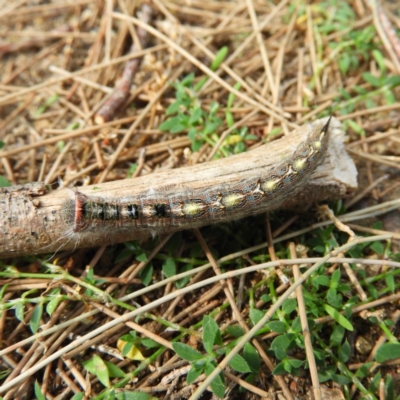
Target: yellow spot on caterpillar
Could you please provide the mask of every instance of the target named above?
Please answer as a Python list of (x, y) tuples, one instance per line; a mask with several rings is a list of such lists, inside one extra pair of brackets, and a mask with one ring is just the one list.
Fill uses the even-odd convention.
[(318, 140), (313, 142), (313, 147), (318, 150), (319, 149), (321, 149), (322, 145), (321, 141)]
[(195, 216), (196, 215), (202, 212), (204, 207), (203, 205), (196, 203), (185, 203), (183, 207), (183, 211), (185, 215)]
[(297, 159), (293, 164), (294, 169), (297, 170), (302, 170), (306, 164), (307, 159), (305, 158), (301, 158), (303, 159)]
[(242, 200), (243, 196), (239, 194), (235, 193), (231, 193), (233, 194), (229, 194), (223, 198), (223, 204), (227, 207), (233, 207), (240, 203)]
[(277, 185), (277, 184), (279, 181), (279, 179), (275, 179), (277, 180), (272, 180), (264, 182), (262, 186), (262, 187), (265, 191), (269, 191), (270, 192), (276, 189)]

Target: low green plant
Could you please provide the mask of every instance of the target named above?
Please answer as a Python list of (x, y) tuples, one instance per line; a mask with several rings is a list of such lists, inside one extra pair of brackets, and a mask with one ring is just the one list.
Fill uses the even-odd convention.
[[(177, 342), (173, 343), (173, 347), (176, 353), (182, 358), (190, 362), (191, 368), (187, 376), (187, 384), (194, 382), (204, 372), (207, 376), (214, 370), (217, 365), (217, 358), (230, 351), (231, 346), (224, 346), (223, 344), (221, 332), (217, 323), (209, 316), (205, 316), (202, 321), (203, 334), (202, 339), (203, 346), (206, 353), (204, 354), (188, 345), (183, 343)], [(247, 343), (243, 352), (243, 356), (236, 354), (229, 365), (234, 370), (241, 373), (255, 374), (259, 372), (260, 365), (260, 361), (258, 353), (250, 343)], [(214, 394), (220, 398), (224, 397), (226, 387), (224, 377), (220, 374), (210, 385)]]
[[(207, 81), (208, 77), (196, 81), (194, 73), (190, 73), (181, 80), (173, 84), (175, 91), (175, 101), (167, 108), (166, 113), (167, 119), (158, 127), (162, 131), (167, 131), (173, 134), (177, 133), (186, 132), (192, 144), (192, 151), (198, 151), (207, 142), (211, 147), (215, 146), (219, 139), (218, 131), (224, 126), (224, 122), (220, 115), (221, 113), (221, 106), (217, 101), (212, 101), (208, 107), (203, 107), (200, 92), (202, 88)], [(217, 158), (221, 156), (226, 157), (230, 155), (239, 153), (245, 151), (245, 141), (258, 139), (253, 135), (249, 135), (246, 126), (239, 129), (233, 129), (224, 141), (219, 149), (219, 154)], [(232, 128), (234, 124), (233, 116), (231, 111), (235, 97), (234, 94), (230, 93), (225, 110), (225, 126)], [(223, 61), (227, 53), (227, 48), (223, 47), (217, 54), (215, 59), (211, 66), (211, 70), (215, 71)], [(234, 88), (240, 90), (240, 85), (235, 83)]]

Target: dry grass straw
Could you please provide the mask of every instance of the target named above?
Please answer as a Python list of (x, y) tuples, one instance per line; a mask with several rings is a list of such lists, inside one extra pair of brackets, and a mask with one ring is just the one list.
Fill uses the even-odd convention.
[[(323, 35), (314, 27), (321, 16), (314, 5), (299, 4), (294, 8), (285, 0), (275, 4), (258, 0), (236, 1), (151, 1), (152, 16), (142, 20), (137, 2), (81, 0), (67, 3), (53, 2), (36, 6), (28, 1), (4, 2), (0, 11), (1, 36), (0, 41), (0, 138), (6, 146), (1, 150), (0, 174), (14, 184), (40, 180), (53, 185), (60, 176), (66, 186), (125, 179), (130, 166), (140, 158), (138, 174), (151, 176), (154, 170), (177, 168), (186, 164), (209, 160), (216, 154), (231, 131), (225, 124), (218, 133), (221, 137), (213, 147), (206, 143), (197, 155), (182, 156), (191, 143), (185, 134), (175, 135), (157, 130), (175, 96), (170, 84), (193, 71), (198, 78), (210, 77), (198, 95), (205, 110), (214, 100), (222, 104), (219, 112), (223, 117), (229, 93), (237, 95), (232, 112), (234, 120), (247, 125), (260, 142), (269, 139), (268, 134), (273, 128), (285, 133), (336, 106), (342, 89), (354, 95), (353, 86), (360, 83), (363, 72), (378, 73), (374, 60), (362, 62), (352, 74), (342, 75), (328, 43), (340, 40), (343, 31)], [(173, 284), (177, 278), (164, 279), (156, 269), (153, 277), (162, 281), (142, 290), (134, 286), (141, 271), (152, 262), (157, 265), (170, 254), (165, 249), (170, 238), (164, 238), (148, 251), (146, 259), (138, 261), (134, 253), (119, 262), (116, 254), (103, 247), (94, 252), (83, 251), (72, 256), (62, 253), (55, 263), (72, 273), (61, 280), (38, 275), (41, 261), (20, 260), (17, 265), (19, 272), (37, 274), (30, 280), (26, 274), (18, 280), (2, 280), (1, 285), (9, 284), (2, 303), (19, 298), (28, 290), (35, 290), (34, 296), (39, 298), (55, 287), (66, 296), (52, 315), (42, 314), (40, 333), (31, 336), (28, 324), (34, 310), (34, 303), (25, 303), (24, 322), (18, 322), (12, 310), (3, 313), (0, 320), (1, 366), (12, 373), (3, 380), (1, 392), (4, 399), (20, 398), (32, 391), (35, 380), (49, 399), (72, 397), (72, 393), (85, 393), (86, 398), (95, 398), (103, 389), (96, 378), (85, 375), (80, 357), (89, 358), (89, 347), (102, 344), (114, 347), (119, 336), (132, 329), (168, 348), (149, 364), (108, 358), (126, 371), (133, 369), (132, 381), (124, 389), (140, 390), (161, 398), (199, 397), (208, 380), (202, 375), (194, 385), (184, 385), (188, 364), (175, 357), (171, 343), (173, 328), (201, 350), (201, 332), (193, 325), (211, 310), (221, 310), (215, 317), (221, 327), (239, 322), (245, 332), (251, 329), (247, 307), (239, 308), (235, 300), (238, 281), (233, 276), (248, 274), (243, 284), (247, 288), (262, 275), (254, 272), (266, 266), (254, 265), (252, 274), (244, 267), (236, 271), (223, 273), (219, 267), (235, 260), (246, 266), (255, 264), (250, 254), (266, 248), (266, 244), (242, 242), (248, 247), (217, 260), (209, 248), (218, 248), (220, 242), (210, 232), (206, 238), (197, 230), (194, 237), (186, 235), (173, 256), (186, 261), (191, 246), (202, 246), (210, 263), (185, 275), (192, 276), (188, 287), (177, 289)], [(338, 116), (342, 121), (353, 120), (368, 134), (360, 137), (349, 128), (349, 151), (357, 157), (362, 169), (362, 194), (352, 202), (358, 205), (368, 196), (384, 203), (381, 209), (364, 210), (362, 216), (350, 214), (340, 220), (358, 232), (367, 232), (382, 240), (398, 237), (394, 232), (355, 225), (352, 221), (400, 207), (388, 197), (398, 188), (392, 171), (399, 168), (398, 130), (399, 104), (386, 105), (381, 95), (373, 108), (367, 108), (360, 102), (352, 112)], [(247, 383), (241, 376), (224, 369), (226, 379), (237, 394), (238, 384), (262, 398), (280, 390), (288, 400), (296, 395), (286, 379), (268, 374), (274, 365), (266, 352), (267, 337), (252, 339), (262, 359), (261, 378), (266, 385)], [(358, 1), (351, 4), (358, 18), (352, 28), (363, 28), (374, 23), (383, 38), (387, 22), (379, 17), (380, 8), (375, 5), (373, 21), (366, 2)], [(269, 235), (269, 253), (273, 261), (274, 246), (332, 222), (322, 222), (286, 234), (293, 220), (277, 228), (279, 239)], [(87, 264), (105, 281), (97, 302), (82, 293)], [(104, 117), (104, 106), (110, 103), (126, 64), (137, 61), (123, 90), (123, 101)], [(313, 390), (315, 398), (322, 398), (310, 340), (306, 344), (312, 379), (302, 378), (303, 388)], [(398, 73), (398, 50), (391, 40), (383, 40), (389, 55), (385, 60), (388, 75)], [(400, 266), (387, 260), (346, 259), (326, 257), (331, 263), (352, 263)], [(215, 72), (209, 67), (215, 55), (224, 44), (230, 49), (227, 58)], [(268, 268), (289, 264), (322, 262), (304, 257), (297, 260), (283, 260), (267, 264)], [(399, 292), (381, 298), (379, 304), (388, 309), (399, 300)], [(302, 304), (299, 267), (293, 266), (297, 298)], [(383, 167), (391, 178), (389, 192), (384, 186)], [(379, 303), (370, 303), (351, 311), (357, 314)], [(182, 377), (169, 375), (176, 368), (183, 368)], [(293, 284), (280, 299), (280, 304), (294, 289)], [(301, 320), (306, 324), (304, 307), (300, 305)], [(134, 297), (140, 309), (135, 310), (131, 302)], [(357, 277), (352, 276), (353, 286), (358, 287)], [(292, 257), (296, 258), (294, 247), (289, 245)], [(138, 322), (132, 318), (139, 315), (146, 316)], [(96, 125), (101, 114), (104, 123)], [(240, 91), (233, 86), (240, 81)], [(373, 90), (363, 82), (362, 87)]]

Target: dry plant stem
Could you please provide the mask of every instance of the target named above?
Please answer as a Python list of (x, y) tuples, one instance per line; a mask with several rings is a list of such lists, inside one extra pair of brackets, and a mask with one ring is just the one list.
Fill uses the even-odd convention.
[[(349, 236), (349, 240), (352, 240), (356, 236), (349, 226), (344, 224), (336, 217), (331, 209), (327, 206), (323, 206), (319, 208), (322, 209), (325, 215), (327, 215), (337, 228), (339, 230), (348, 234)], [(343, 263), (343, 266), (351, 282), (354, 286), (359, 294), (361, 300), (366, 301), (368, 297), (362, 287), (353, 271), (348, 263)], [(339, 256), (343, 257), (344, 255), (342, 252)]]
[[(241, 182), (245, 179), (259, 179), (260, 175), (268, 176), (268, 171), (274, 171), (274, 166), (290, 159), (299, 147), (299, 143), (307, 143), (307, 138), (324, 124), (326, 120), (318, 120), (313, 125), (300, 128), (287, 137), (246, 153), (200, 165), (178, 169), (172, 174), (166, 171), (151, 175), (151, 187), (147, 176), (123, 180), (80, 189), (80, 194), (89, 195), (104, 196), (108, 199), (142, 195), (152, 190), (161, 191), (167, 187), (188, 190), (204, 191), (222, 184)], [(149, 238), (152, 230), (135, 229), (110, 231), (101, 229), (96, 232), (83, 232), (73, 241), (69, 235), (71, 227), (65, 224), (60, 214), (65, 201), (75, 197), (74, 191), (69, 188), (38, 197), (5, 195), (1, 197), (0, 210), (6, 218), (12, 213), (14, 219), (9, 229), (0, 232), (0, 256), (5, 257), (27, 254), (55, 252), (61, 248), (65, 250), (84, 247), (91, 247), (129, 240)], [(270, 209), (294, 206), (298, 209), (301, 204), (305, 205), (328, 198), (339, 197), (349, 190), (348, 183), (340, 182), (340, 176), (330, 178), (333, 163), (343, 164), (343, 159), (333, 159), (338, 152), (337, 147), (341, 137), (340, 124), (332, 118), (331, 127), (335, 135), (331, 135), (327, 150), (327, 154), (308, 182), (304, 181), (302, 186), (295, 195), (291, 195), (282, 202), (271, 205)], [(158, 230), (159, 234), (171, 233), (175, 231), (204, 225), (213, 222), (196, 219), (187, 226), (168, 227), (164, 230)], [(339, 150), (338, 158), (345, 157), (345, 153)], [(349, 168), (354, 168), (352, 163)]]
[(352, 198), (345, 202), (345, 204), (346, 210), (355, 204), (367, 195), (371, 190), (375, 188), (381, 183), (387, 180), (390, 176), (389, 174), (385, 174), (380, 177), (380, 178), (376, 179), (373, 183), (368, 186), (362, 191)]
[[(369, 355), (363, 364), (364, 365), (373, 361), (375, 358), (376, 351), (387, 341), (387, 337), (386, 334), (382, 334), (376, 342), (374, 346)], [(390, 331), (393, 332), (400, 318), (400, 310), (396, 310), (390, 318), (393, 321), (393, 325), (390, 327)], [(353, 397), (357, 389), (355, 385), (353, 384), (351, 388), (350, 395), (352, 397)], [(377, 365), (381, 365), (379, 364), (375, 362), (368, 370), (372, 373), (377, 366)], [(386, 397), (381, 397), (384, 398)]]
[[(266, 232), (268, 247), (268, 252), (272, 261), (276, 261), (277, 259), (275, 251), (273, 244), (273, 240), (272, 236), (271, 227), (269, 220), (269, 216), (267, 213), (266, 228)], [(279, 267), (278, 267), (274, 269), (276, 270), (275, 271), (283, 285), (287, 285), (289, 282), (288, 278), (285, 276)]]
[(396, 169), (400, 169), (400, 165), (393, 162), (388, 161), (382, 157), (380, 156), (374, 155), (361, 151), (354, 150), (350, 148), (348, 151), (353, 154), (363, 158), (367, 160), (372, 161), (376, 163), (380, 163)]
[(373, 14), (373, 18), (376, 29), (379, 35), (386, 50), (390, 56), (398, 74), (400, 74), (400, 40), (397, 36), (396, 32), (392, 26), (390, 21), (383, 10), (379, 0), (371, 0), (369, 1)]
[[(30, 87), (13, 92), (7, 95), (0, 98), (0, 105), (10, 104), (15, 102), (19, 97), (22, 97), (32, 92), (38, 92), (43, 89), (56, 84), (60, 83), (65, 80), (70, 78), (61, 77), (56, 78), (52, 78), (42, 83), (37, 84)], [(71, 73), (71, 77), (76, 76), (83, 75), (87, 73), (103, 69), (112, 65), (118, 64), (127, 60), (141, 56), (145, 54), (165, 49), (166, 45), (162, 44), (164, 45), (155, 46), (144, 50), (133, 55), (131, 54), (117, 58), (108, 62), (97, 64), (91, 67), (81, 69), (73, 73)]]
[(312, 12), (311, 5), (306, 6), (307, 24), (307, 36), (309, 45), (310, 55), (313, 72), (313, 76), (316, 89), (318, 95), (321, 95), (322, 91), (322, 88), (319, 76), (318, 61), (317, 57), (316, 48), (312, 18)]
[[(0, 357), (8, 353), (22, 347), (33, 341), (56, 331), (62, 330), (71, 325), (75, 324), (78, 319), (83, 320), (92, 316), (98, 312), (97, 309), (84, 314), (73, 320), (68, 321), (46, 331), (40, 332), (34, 336), (8, 347), (0, 352)], [(382, 306), (383, 304), (396, 301), (400, 298), (400, 294), (386, 297), (354, 308), (351, 313), (357, 313), (369, 308)], [(232, 276), (236, 276), (265, 268), (272, 268), (279, 263), (274, 262), (246, 268), (232, 272), (223, 274), (221, 278)], [(123, 316), (118, 319), (117, 323), (112, 323), (111, 327), (107, 324), (104, 329), (98, 328), (95, 335), (90, 334), (80, 338), (68, 349), (64, 349), (65, 351), (75, 349), (78, 343), (83, 343), (92, 337), (96, 336), (104, 330), (110, 329), (113, 326), (115, 326), (125, 318)], [(363, 260), (351, 259), (333, 258), (329, 262), (334, 263), (349, 262), (354, 263), (377, 264), (385, 261), (378, 260)], [(125, 301), (141, 295), (141, 293), (155, 288), (166, 282), (164, 281), (156, 284), (127, 296), (121, 300)], [(280, 263), (290, 265), (307, 262), (313, 262), (315, 259), (296, 259), (294, 260), (281, 260)], [(144, 313), (154, 307), (159, 306), (160, 301), (156, 301), (157, 304), (147, 305), (143, 308), (132, 313), (131, 317)], [(190, 288), (178, 291), (179, 294), (187, 293), (200, 287), (197, 283), (196, 287), (190, 286)], [(220, 278), (214, 277), (202, 282), (202, 286), (213, 283)], [(320, 323), (326, 323), (330, 321), (332, 317), (326, 317), (320, 318), (315, 322)], [(168, 279), (166, 281), (172, 281), (175, 279), (180, 279), (188, 275), (187, 272)], [(370, 241), (390, 238), (390, 235), (371, 237)], [(162, 302), (167, 302), (174, 298), (174, 292), (172, 294), (163, 299)], [(390, 266), (400, 268), (400, 264), (393, 262), (385, 262)], [(42, 362), (46, 365), (54, 359), (47, 360)], [(63, 354), (62, 350), (59, 355)], [(198, 267), (196, 270), (202, 269)], [(129, 321), (129, 318), (124, 319)]]
[(265, 72), (270, 91), (274, 100), (274, 104), (277, 96), (275, 89), (273, 74), (271, 68), (266, 47), (260, 30), (258, 22), (256, 13), (254, 7), (253, 0), (246, 0), (248, 10), (251, 20), (254, 32), (256, 33), (256, 38), (260, 52), (262, 61), (263, 61), (264, 67)]
[[(103, 172), (98, 180), (98, 184), (104, 182), (108, 174), (111, 170), (119, 158), (120, 154), (127, 145), (132, 135), (134, 134), (135, 130), (146, 116), (159, 100), (165, 91), (169, 88), (169, 84), (166, 83), (162, 88), (160, 88), (153, 98), (148, 104), (142, 111), (140, 115), (131, 126), (128, 131), (124, 136), (118, 147), (114, 152), (106, 168)], [(181, 72), (181, 68), (177, 68), (179, 69), (169, 78), (173, 81), (179, 76)]]
[[(241, 379), (234, 375), (226, 371), (224, 371), (224, 375), (232, 381), (254, 393), (262, 398), (270, 398), (270, 394), (267, 392), (255, 386), (250, 384), (246, 381), (242, 379)], [(286, 399), (289, 399), (294, 397), (292, 397), (288, 398), (287, 396)]]
[(4, 138), (4, 133), (5, 135), (7, 125), (12, 121), (16, 119), (18, 115), (25, 111), (32, 102), (34, 99), (34, 95), (32, 92), (24, 101), (23, 103), (12, 112), (8, 115), (8, 117), (1, 122), (0, 123), (0, 138)]
[[(226, 81), (219, 78), (219, 74), (212, 71), (189, 54), (183, 49), (178, 46), (167, 38), (154, 30), (154, 35), (158, 36), (163, 40), (167, 41), (173, 47), (191, 62), (216, 81), (228, 90), (238, 95), (241, 99), (251, 103), (273, 118), (275, 113), (282, 114), (282, 116), (288, 118), (288, 114), (282, 111), (282, 109), (276, 106), (254, 91), (240, 75), (236, 73), (228, 66), (246, 46), (253, 38), (256, 32), (253, 32), (235, 51), (227, 60), (220, 65), (220, 71), (222, 70), (232, 77), (235, 82), (239, 82), (259, 103), (256, 102), (249, 97), (237, 91), (226, 83)], [(180, 25), (180, 29), (182, 33), (188, 36), (192, 42), (206, 54), (211, 60), (215, 58), (215, 54), (208, 49), (201, 41), (186, 28)], [(267, 16), (265, 20), (260, 25), (260, 31), (268, 22), (272, 20), (274, 15), (286, 4), (286, 0), (281, 2), (276, 6), (271, 14)], [(159, 0), (154, 0), (160, 10), (172, 21), (176, 24), (179, 24), (175, 17), (171, 15)], [(202, 90), (203, 92), (208, 85), (210, 81), (203, 86)], [(297, 125), (286, 122), (294, 129)], [(278, 120), (285, 122), (281, 116)], [(261, 109), (259, 106), (266, 105)]]
[[(236, 305), (235, 300), (231, 291), (226, 285), (226, 283), (221, 280), (220, 283), (222, 284), (225, 295), (230, 305), (233, 312), (234, 317), (239, 324), (245, 332), (249, 332), (249, 329)], [(216, 276), (221, 276), (222, 273), (218, 265), (205, 241), (198, 229), (195, 229), (194, 232), (215, 272)], [(263, 348), (257, 339), (253, 339), (253, 344), (258, 351), (261, 357), (271, 371), (273, 370), (274, 366), (272, 361), (265, 352)], [(293, 400), (293, 397), (282, 376), (276, 375), (274, 377), (277, 382), (288, 400)]]
[[(260, 329), (265, 325), (289, 296), (304, 282), (322, 265), (335, 255), (348, 250), (354, 246), (361, 243), (370, 242), (372, 238), (356, 238), (355, 240), (340, 247), (331, 252), (314, 265), (289, 287), (283, 296), (282, 295), (259, 322), (247, 333), (243, 337), (231, 351), (215, 369), (204, 381), (190, 398), (190, 400), (198, 400), (202, 394), (219, 373), (221, 373), (228, 365), (232, 359), (256, 333)], [(392, 235), (382, 235), (381, 237), (377, 236), (378, 240), (384, 240), (389, 239)]]
[[(310, 332), (308, 324), (307, 317), (302, 289), (302, 286), (299, 286), (296, 290), (296, 294), (299, 311), (299, 314), (303, 333), (306, 352), (313, 388), (314, 398), (317, 400), (321, 400), (322, 399), (319, 380), (317, 367), (313, 351)], [(301, 277), (301, 273), (298, 265), (297, 264), (293, 266), (293, 275), (296, 282)], [(297, 258), (295, 244), (292, 242), (289, 244), (290, 254), (292, 258)]]
[[(121, 111), (121, 107), (126, 101), (129, 95), (133, 79), (141, 64), (142, 58), (137, 57), (127, 62), (124, 69), (122, 76), (113, 94), (107, 101), (98, 111), (95, 116), (95, 122), (98, 124), (102, 124), (112, 119), (117, 111)], [(145, 47), (147, 43), (147, 31), (140, 27), (137, 30), (137, 35), (139, 39), (139, 49), (135, 42), (131, 47), (130, 52), (134, 54)], [(141, 8), (141, 18), (145, 24), (150, 24), (152, 10), (145, 2)], [(111, 22), (111, 16), (110, 18), (110, 24)]]
[[(237, 90), (230, 85), (188, 52), (166, 36), (150, 26), (135, 18), (126, 16), (119, 13), (113, 13), (113, 16), (120, 19), (130, 21), (136, 25), (143, 28), (166, 43), (173, 48), (194, 65), (205, 73), (227, 90), (235, 95), (239, 98), (254, 106), (258, 109), (284, 123), (285, 123), (292, 128), (296, 128), (297, 125), (288, 121), (275, 111), (272, 110), (275, 108), (272, 104), (268, 104), (271, 109), (268, 108), (249, 96)], [(204, 46), (199, 43), (197, 43), (201, 48), (205, 50)], [(262, 99), (262, 103), (265, 103), (265, 99)]]

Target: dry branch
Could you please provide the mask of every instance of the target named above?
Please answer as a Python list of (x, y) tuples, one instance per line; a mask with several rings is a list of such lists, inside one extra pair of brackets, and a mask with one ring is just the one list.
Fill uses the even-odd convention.
[[(62, 202), (75, 197), (74, 189), (64, 189), (41, 195), (40, 188), (27, 190), (19, 187), (17, 193), (9, 189), (7, 193), (0, 194), (0, 217), (3, 222), (3, 227), (0, 233), (0, 254), (1, 258), (32, 254), (47, 253), (78, 248), (91, 247), (137, 239), (147, 239), (151, 232), (137, 229), (131, 231), (104, 229), (95, 234), (87, 231), (79, 235), (79, 240), (69, 238), (66, 234), (71, 227), (66, 226), (61, 217)], [(141, 177), (78, 188), (84, 195), (101, 197), (110, 201), (128, 196), (138, 196), (152, 189), (158, 192), (176, 187), (191, 190), (205, 190), (210, 187), (228, 182), (230, 177), (234, 180), (249, 177), (248, 171), (255, 168), (267, 169), (290, 157), (296, 148), (308, 138), (313, 125), (309, 124), (297, 129), (288, 136), (262, 146), (252, 151), (228, 158), (188, 167), (177, 169), (172, 173), (168, 170)], [(283, 203), (278, 204), (273, 208), (306, 208), (311, 204), (327, 200), (331, 200), (346, 196), (357, 187), (356, 177), (357, 172), (353, 162), (344, 149), (342, 125), (333, 117), (330, 126), (330, 139), (326, 155), (309, 180), (297, 194), (286, 199)], [(170, 233), (181, 229), (175, 227), (171, 229), (167, 229), (162, 233)], [(200, 226), (210, 223), (206, 221), (195, 226)], [(312, 124), (323, 122), (319, 120)]]

